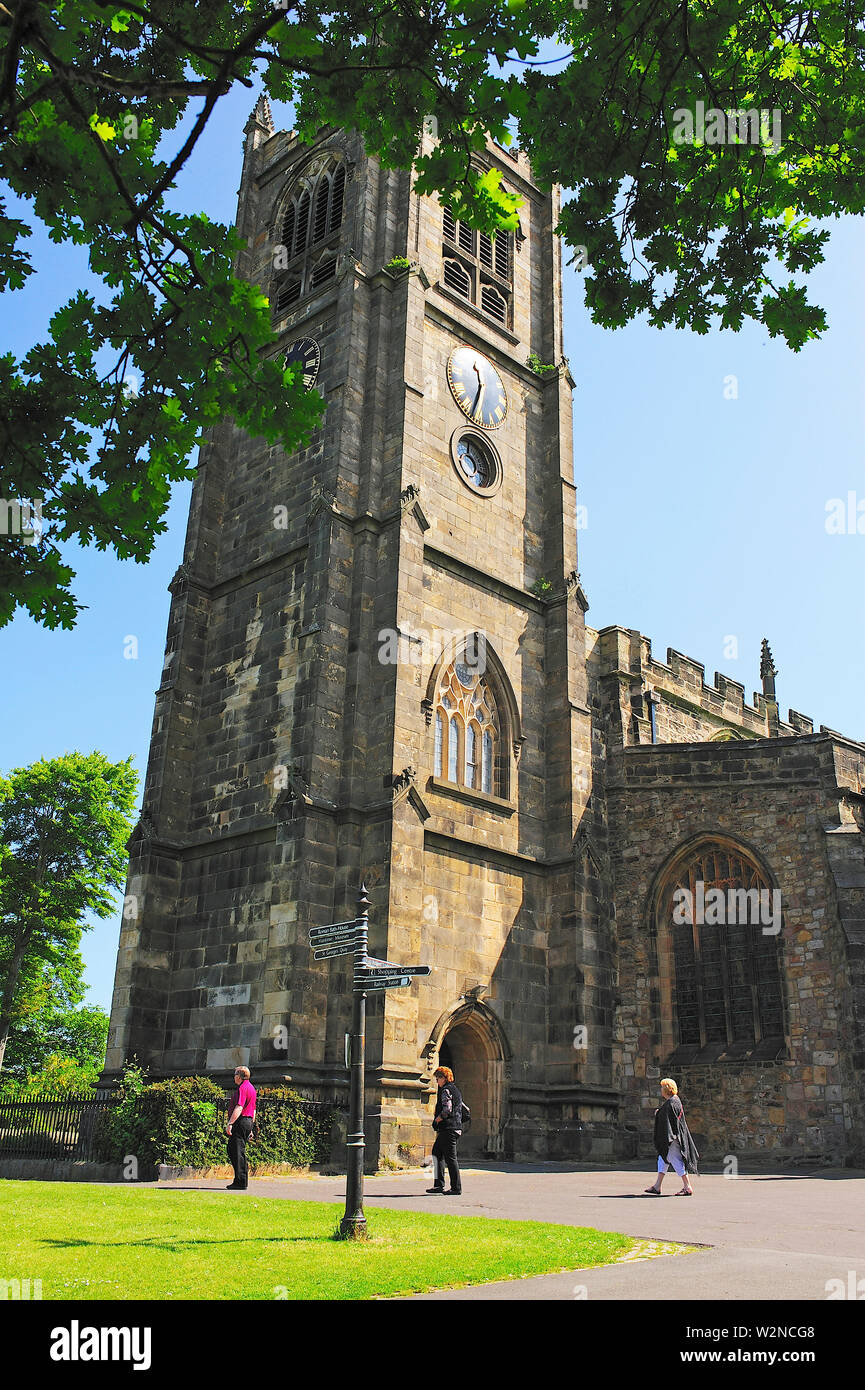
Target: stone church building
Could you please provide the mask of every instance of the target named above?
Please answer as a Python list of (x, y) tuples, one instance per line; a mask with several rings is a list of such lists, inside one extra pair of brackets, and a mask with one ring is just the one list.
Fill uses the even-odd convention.
[(265, 98), (248, 121), (237, 223), (246, 245), (237, 269), (269, 294), (280, 354), (298, 362), (328, 404), (320, 429), (292, 456), (223, 422), (208, 433), (195, 483), (183, 560), (174, 578), (163, 675), (158, 689), (142, 815), (133, 836), (105, 1077), (135, 1054), (159, 1076), (208, 1072), (223, 1082), (243, 1062), (261, 1085), (284, 1078), (311, 1097), (346, 1098), (344, 1038), (351, 1016), (351, 956), (314, 962), (308, 928), (353, 917), (360, 881), (369, 886), (371, 955), (433, 968), (430, 976), (367, 999), (367, 1156), (416, 1159), (430, 1146), (434, 1067), (449, 1063), (475, 1116), (462, 1148), (468, 1157), (618, 1159), (649, 1153), (659, 1077), (675, 1076), (703, 1156), (861, 1162), (865, 1119), (865, 747), (792, 711), (781, 720), (770, 651), (764, 643), (761, 692), (748, 704), (743, 686), (672, 650), (658, 661), (644, 636), (623, 626), (592, 629), (578, 564), (570, 373), (563, 355), (561, 246), (554, 233), (559, 197), (537, 189), (526, 156), (490, 145), (483, 159), (522, 200), (517, 231), (490, 240), (413, 190), (410, 174), (382, 169), (354, 134), (323, 129), (312, 147), (276, 130)]

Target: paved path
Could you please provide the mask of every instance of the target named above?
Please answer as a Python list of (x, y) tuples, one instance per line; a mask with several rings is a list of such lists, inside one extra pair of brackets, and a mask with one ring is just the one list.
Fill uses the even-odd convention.
[[(827, 1300), (827, 1279), (865, 1279), (865, 1170), (834, 1170), (761, 1172), (732, 1178), (709, 1174), (694, 1179), (694, 1198), (674, 1198), (679, 1182), (669, 1173), (661, 1199), (642, 1195), (652, 1176), (643, 1168), (598, 1169), (576, 1164), (489, 1164), (465, 1169), (462, 1198), (428, 1197), (429, 1169), (366, 1177), (364, 1204), (370, 1214), (376, 1206), (518, 1220), (527, 1219), (577, 1225), (710, 1247), (695, 1253), (418, 1296), (426, 1300), (461, 1299), (572, 1300), (576, 1298), (682, 1300)], [(344, 1203), (345, 1178), (313, 1177), (252, 1179), (250, 1192), (259, 1197)], [(225, 1180), (179, 1180), (158, 1186), (225, 1189)], [(246, 1200), (239, 1194), (225, 1194), (228, 1201)]]

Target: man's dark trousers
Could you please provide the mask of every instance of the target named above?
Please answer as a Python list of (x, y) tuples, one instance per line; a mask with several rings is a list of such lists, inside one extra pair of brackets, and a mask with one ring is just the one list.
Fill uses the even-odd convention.
[(246, 1156), (246, 1144), (253, 1127), (253, 1120), (249, 1117), (240, 1116), (232, 1127), (232, 1132), (228, 1140), (228, 1156), (234, 1170), (234, 1181), (237, 1186), (245, 1188), (248, 1186), (248, 1166)]
[(450, 1180), (450, 1190), (455, 1194), (461, 1193), (461, 1177), (457, 1159), (457, 1142), (460, 1134), (441, 1125), (438, 1128), (432, 1152), (434, 1167), (434, 1186), (444, 1191), (444, 1169), (446, 1164)]

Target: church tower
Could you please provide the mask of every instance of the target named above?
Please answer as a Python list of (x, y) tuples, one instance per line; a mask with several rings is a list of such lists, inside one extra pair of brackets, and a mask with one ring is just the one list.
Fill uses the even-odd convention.
[(469, 1156), (610, 1156), (617, 1099), (612, 1080), (613, 950), (603, 797), (593, 757), (572, 449), (571, 380), (563, 352), (558, 196), (537, 189), (526, 156), (490, 145), (478, 161), (522, 199), (517, 231), (491, 239), (461, 224), (433, 198), (417, 196), (408, 173), (382, 169), (355, 134), (323, 128), (312, 146), (275, 129), (264, 98), (248, 121), (237, 225), (246, 245), (237, 269), (270, 296), (279, 353), (300, 361), (328, 408), (308, 447), (290, 455), (221, 422), (201, 449), (183, 561), (174, 577), (164, 671), (157, 698), (142, 816), (133, 839), (106, 1068), (112, 1076), (133, 1053), (159, 1074), (210, 1073), (224, 1080), (243, 1062), (264, 1085), (288, 1076), (303, 1093), (338, 1099), (348, 1093), (343, 1044), (351, 1009), (351, 957), (313, 962), (308, 927), (352, 917), (360, 880), (370, 888), (370, 952), (397, 962), (430, 964), (432, 975), (367, 1001), (369, 1155), (418, 1156), (429, 1139), (435, 1065), (452, 1065), (475, 1119), (462, 1147)]

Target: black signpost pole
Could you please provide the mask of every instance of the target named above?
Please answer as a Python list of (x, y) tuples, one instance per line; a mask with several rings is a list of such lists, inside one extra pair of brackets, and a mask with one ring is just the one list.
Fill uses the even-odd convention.
[(357, 900), (357, 916), (351, 920), (309, 928), (309, 942), (315, 960), (327, 960), (353, 954), (353, 1005), (351, 1031), (348, 1035), (349, 1051), (347, 1061), (350, 1071), (350, 1109), (347, 1139), (347, 1179), (345, 1212), (340, 1225), (340, 1235), (362, 1239), (366, 1235), (367, 1225), (363, 1209), (363, 1172), (365, 1145), (364, 1122), (365, 1094), (365, 1008), (367, 991), (382, 993), (388, 989), (408, 987), (415, 976), (429, 975), (431, 967), (423, 965), (402, 965), (368, 956), (369, 899), (363, 882)]
[[(345, 1212), (340, 1225), (340, 1233), (345, 1236), (356, 1238), (366, 1236), (367, 1224), (363, 1208), (363, 1172), (365, 1141), (364, 1126), (365, 1011), (366, 993), (356, 989), (353, 993), (352, 1023), (350, 1037), (350, 1110), (347, 1141), (347, 1179)], [(357, 921), (360, 929), (354, 954), (355, 970), (363, 966), (367, 956), (369, 903), (365, 884), (362, 884), (358, 898)]]

